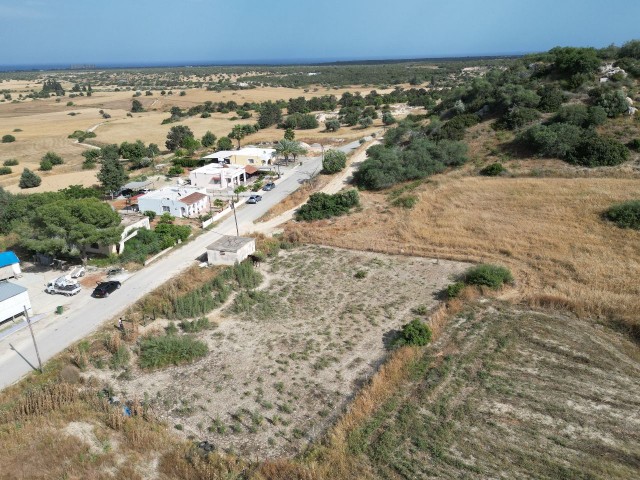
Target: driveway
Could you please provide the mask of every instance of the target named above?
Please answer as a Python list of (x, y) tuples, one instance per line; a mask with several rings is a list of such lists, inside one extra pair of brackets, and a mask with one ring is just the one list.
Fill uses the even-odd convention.
[[(234, 219), (232, 214), (212, 230), (206, 232), (131, 276), (122, 287), (107, 298), (99, 299), (92, 298), (86, 290), (77, 296), (69, 298), (56, 296), (39, 303), (40, 297), (31, 299), (34, 315), (42, 314), (46, 315), (33, 327), (42, 360), (46, 361), (97, 329), (105, 322), (116, 317), (142, 297), (197, 262), (197, 258), (205, 252), (207, 246), (223, 235), (234, 235), (236, 231)], [(302, 166), (297, 165), (287, 170), (282, 178), (276, 182), (277, 186), (274, 190), (264, 193), (262, 201), (256, 204), (245, 205), (237, 209), (237, 215), (240, 235), (253, 231), (253, 221), (298, 188), (306, 180), (321, 169), (321, 156), (304, 159)], [(13, 384), (30, 371), (37, 362), (34, 347), (27, 328), (0, 341), (0, 388)], [(54, 315), (52, 308), (52, 302), (56, 305), (68, 305), (62, 315)], [(340, 147), (341, 151), (349, 152), (359, 147), (358, 141)]]

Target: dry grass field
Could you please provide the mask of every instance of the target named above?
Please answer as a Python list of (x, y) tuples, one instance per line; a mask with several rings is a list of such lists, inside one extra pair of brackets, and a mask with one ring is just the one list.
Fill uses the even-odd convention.
[(613, 203), (637, 198), (640, 194), (640, 181), (633, 179), (593, 178), (485, 178), (457, 174), (437, 176), (415, 188), (413, 192), (420, 200), (412, 210), (390, 207), (387, 192), (361, 194), (362, 209), (346, 217), (314, 223), (292, 223), (287, 226), (288, 234), (303, 241), (363, 250), (406, 254), (465, 261), (499, 263), (511, 268), (517, 280), (515, 299), (526, 299), (530, 304), (565, 308), (585, 316), (596, 316), (637, 326), (637, 314), (640, 310), (640, 235), (637, 231), (619, 229), (601, 218), (602, 212)]

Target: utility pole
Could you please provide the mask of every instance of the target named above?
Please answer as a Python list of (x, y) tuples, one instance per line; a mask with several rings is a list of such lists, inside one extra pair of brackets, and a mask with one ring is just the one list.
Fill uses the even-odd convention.
[(23, 306), (26, 319), (32, 338), (37, 356), (37, 357), (39, 364), (39, 369), (40, 373), (43, 373), (43, 370), (41, 358), (39, 352), (37, 345), (29, 315), (26, 306)]
[(235, 224), (236, 227), (237, 237), (239, 237), (239, 231), (237, 219), (235, 205), (235, 203), (232, 198), (231, 200), (230, 200), (234, 216)]

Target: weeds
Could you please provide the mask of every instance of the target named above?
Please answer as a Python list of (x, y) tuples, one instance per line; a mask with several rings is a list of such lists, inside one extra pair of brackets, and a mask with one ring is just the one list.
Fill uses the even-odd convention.
[(189, 336), (166, 335), (164, 336), (149, 337), (140, 341), (140, 349), (139, 362), (141, 367), (147, 369), (152, 369), (165, 367), (171, 365), (178, 365), (186, 363), (190, 363), (204, 356), (208, 353), (208, 348), (206, 344)]

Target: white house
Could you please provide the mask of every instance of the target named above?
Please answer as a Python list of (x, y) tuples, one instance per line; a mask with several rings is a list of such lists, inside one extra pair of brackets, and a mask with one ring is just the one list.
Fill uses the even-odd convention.
[(209, 265), (231, 265), (244, 260), (256, 251), (255, 238), (230, 236), (223, 236), (207, 247), (207, 260)]
[(144, 215), (131, 213), (125, 213), (119, 212), (122, 219), (120, 226), (124, 226), (120, 241), (116, 244), (106, 245), (92, 244), (85, 250), (90, 253), (97, 253), (105, 255), (120, 254), (124, 251), (126, 242), (137, 235), (139, 229), (150, 229), (150, 222), (148, 217)]
[(31, 313), (31, 304), (27, 289), (19, 285), (11, 283), (3, 280), (0, 284), (0, 323), (20, 315), (24, 313), (25, 308), (30, 315)]
[(271, 159), (276, 150), (268, 148), (246, 147), (238, 150), (228, 151), (220, 151), (203, 157), (203, 159), (218, 163), (222, 163), (240, 165), (266, 165), (271, 163)]
[(0, 252), (0, 280), (5, 280), (11, 278), (19, 278), (21, 275), (21, 270), (19, 260), (15, 253), (11, 251), (6, 251), (4, 252)]
[(195, 217), (209, 213), (210, 209), (210, 200), (204, 189), (178, 186), (174, 187), (167, 187), (153, 191), (138, 197), (138, 206), (140, 212), (152, 211), (159, 215), (164, 213), (168, 213), (175, 217)]
[(225, 164), (211, 163), (190, 172), (190, 177), (191, 185), (199, 188), (203, 188), (209, 191), (217, 191), (229, 189), (235, 189), (236, 187), (246, 183), (246, 171), (244, 167), (237, 165), (229, 165)]

